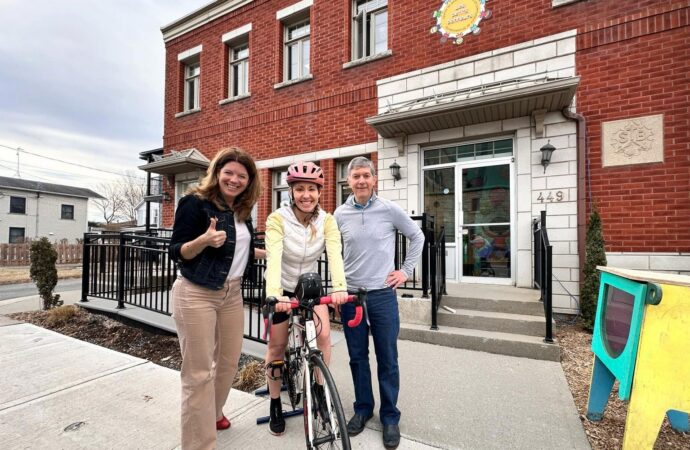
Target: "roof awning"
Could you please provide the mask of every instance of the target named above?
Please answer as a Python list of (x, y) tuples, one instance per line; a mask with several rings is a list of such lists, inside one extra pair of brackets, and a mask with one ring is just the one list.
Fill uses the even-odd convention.
[(147, 164), (137, 167), (140, 169), (147, 172), (166, 175), (172, 175), (182, 173), (192, 172), (199, 169), (205, 171), (209, 164), (209, 160), (201, 153), (196, 148), (183, 151), (173, 151), (166, 155), (153, 155), (153, 161)]
[(520, 79), (503, 81), (422, 98), (392, 107), (387, 111), (366, 119), (367, 123), (377, 130), (382, 137), (387, 138), (456, 127), (508, 119), (531, 115), (533, 111), (561, 111), (571, 103), (579, 82), (579, 76), (554, 79), (547, 78), (535, 79)]

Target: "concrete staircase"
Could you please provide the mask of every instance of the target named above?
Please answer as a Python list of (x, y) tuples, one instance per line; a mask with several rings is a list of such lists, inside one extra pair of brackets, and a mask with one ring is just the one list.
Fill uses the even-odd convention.
[[(400, 299), (401, 322), (400, 339), (409, 340), (465, 349), (543, 360), (560, 361), (560, 349), (557, 343), (549, 344), (544, 342), (545, 326), (543, 306), (539, 299), (539, 291), (535, 290), (505, 286), (470, 284), (448, 284), (448, 295), (444, 295), (438, 314), (439, 330), (431, 330), (430, 303), (424, 299)], [(428, 309), (426, 313), (421, 309)]]

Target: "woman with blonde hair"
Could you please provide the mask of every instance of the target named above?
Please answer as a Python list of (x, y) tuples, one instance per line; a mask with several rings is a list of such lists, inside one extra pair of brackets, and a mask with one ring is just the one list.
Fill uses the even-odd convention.
[[(219, 150), (209, 165), (206, 176), (178, 202), (170, 247), (170, 255), (178, 263), (179, 275), (172, 288), (173, 318), (176, 324), (183, 361), (181, 369), (181, 429), (183, 450), (215, 448), (217, 430), (228, 429), (231, 424), (222, 411), (238, 368), (243, 338), (244, 316), (241, 288), (242, 277), (248, 275), (255, 256), (252, 242), (253, 230), (250, 214), (260, 195), (261, 186), (255, 163), (249, 154), (237, 148)], [(256, 256), (263, 257), (263, 250), (257, 250)]]

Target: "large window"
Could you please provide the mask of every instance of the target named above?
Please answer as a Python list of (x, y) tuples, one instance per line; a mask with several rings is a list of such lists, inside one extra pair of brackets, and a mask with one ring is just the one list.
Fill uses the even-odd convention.
[(66, 220), (74, 220), (74, 205), (62, 204), (61, 207), (61, 219)]
[(358, 59), (379, 54), (388, 50), (388, 25), (387, 0), (353, 0), (353, 28), (352, 32), (353, 42), (353, 59)]
[(242, 42), (229, 47), (229, 87), (228, 98), (232, 98), (247, 95), (249, 92), (248, 84), (249, 74), (249, 47), (247, 42)]
[(347, 174), (348, 176), (347, 168), (350, 161), (337, 162), (337, 198), (336, 200), (338, 205), (345, 203), (352, 191), (347, 181)]
[(24, 243), (25, 237), (25, 228), (10, 227), (9, 230), (9, 243)]
[(288, 193), (287, 174), (286, 168), (281, 170), (277, 170), (273, 172), (273, 210), (277, 209), (285, 205), (290, 205), (290, 201)]
[(13, 214), (26, 214), (26, 198), (22, 197), (18, 197), (10, 196), (10, 208), (9, 212)]
[(184, 65), (184, 111), (188, 111), (195, 110), (200, 108), (200, 62), (198, 60), (186, 61)]
[(284, 47), (284, 80), (289, 81), (307, 77), (310, 73), (310, 24), (309, 19), (304, 19), (300, 21), (285, 24)]

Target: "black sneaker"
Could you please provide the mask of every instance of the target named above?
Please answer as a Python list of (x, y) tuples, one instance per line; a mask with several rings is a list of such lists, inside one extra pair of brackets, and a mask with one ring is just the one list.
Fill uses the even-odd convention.
[(400, 431), (398, 425), (393, 424), (391, 425), (384, 425), (383, 430), (383, 444), (386, 449), (394, 449), (398, 447), (400, 440)]
[(357, 414), (355, 414), (350, 420), (347, 425), (347, 431), (350, 436), (356, 436), (364, 430), (366, 422), (374, 415), (364, 416)]
[(285, 431), (285, 421), (283, 415), (281, 401), (279, 397), (278, 399), (271, 399), (270, 403), (269, 422), (269, 432), (274, 435), (278, 436), (283, 434)]

